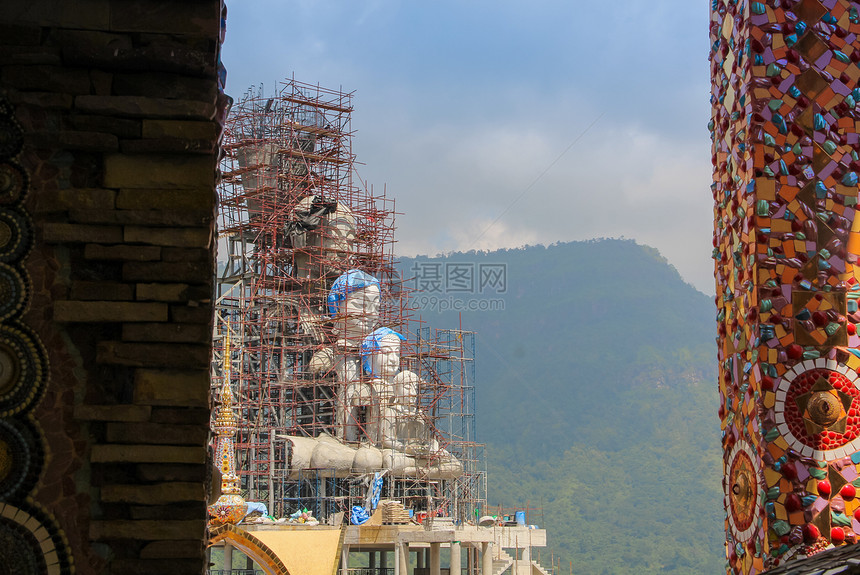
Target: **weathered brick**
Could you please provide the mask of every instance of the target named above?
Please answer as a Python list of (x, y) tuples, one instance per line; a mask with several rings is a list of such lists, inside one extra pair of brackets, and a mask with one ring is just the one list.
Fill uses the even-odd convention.
[(211, 157), (183, 157), (155, 155), (128, 156), (123, 155), (107, 155), (105, 159), (105, 168), (104, 183), (105, 187), (127, 188), (160, 188), (165, 189), (202, 188), (213, 189), (215, 182), (215, 163)]
[(155, 541), (144, 546), (140, 554), (141, 559), (162, 558), (196, 558), (202, 555), (204, 547), (202, 540), (190, 540), (186, 541)]
[[(163, 73), (139, 73), (135, 74), (116, 74), (114, 85), (114, 95), (127, 95), (211, 102), (215, 100), (217, 93), (216, 84), (207, 78), (195, 78), (184, 75)], [(209, 136), (196, 136), (204, 139)], [(150, 135), (145, 137), (159, 137)], [(181, 137), (193, 137), (191, 136), (177, 136)]]
[(67, 94), (48, 92), (25, 92), (14, 90), (9, 90), (9, 102), (15, 105), (33, 106), (43, 109), (67, 109), (71, 108), (74, 100), (74, 96)]
[(108, 96), (112, 93), (113, 76), (111, 73), (91, 68), (89, 71), (91, 86), (91, 93), (95, 95)]
[(159, 138), (157, 139), (141, 139), (123, 140), (120, 144), (120, 148), (123, 153), (134, 154), (165, 153), (190, 154), (212, 154), (216, 148), (216, 144), (214, 140), (205, 140), (199, 139), (195, 140), (171, 138)]
[(94, 463), (171, 463), (201, 464), (206, 462), (207, 451), (205, 446), (195, 447), (164, 445), (99, 444), (93, 446), (90, 460)]
[[(73, 44), (65, 44), (66, 36), (57, 36), (63, 49), (63, 58), (67, 64), (88, 67), (96, 66), (102, 69), (127, 73), (135, 71), (150, 73), (158, 72), (182, 74), (192, 81), (200, 77), (208, 78), (214, 88), (215, 58), (214, 43), (204, 38), (177, 37), (167, 34), (134, 34), (135, 42), (131, 42), (131, 35), (99, 32), (91, 36), (80, 33)], [(163, 93), (157, 92), (158, 82), (135, 95), (152, 95), (163, 98), (175, 98), (175, 91), (168, 85)], [(118, 95), (130, 93), (130, 86), (119, 84), (120, 92), (114, 92)], [(194, 94), (181, 87), (179, 93)], [(196, 96), (182, 99), (198, 100)], [(206, 101), (215, 101), (213, 96)]]
[(193, 407), (171, 406), (159, 406), (153, 409), (152, 415), (150, 420), (154, 423), (179, 424), (188, 425), (202, 425), (208, 428), (211, 414), (211, 405), (197, 408)]
[(130, 505), (128, 508), (130, 512), (129, 517), (133, 520), (191, 520), (196, 519), (207, 514), (206, 506), (203, 501), (195, 502), (189, 502), (185, 502), (167, 505), (151, 505), (147, 506), (139, 505)]
[(68, 94), (89, 94), (91, 85), (87, 69), (78, 69), (61, 66), (39, 65), (7, 65), (2, 68), (2, 80), (5, 85), (22, 90), (29, 90), (45, 92), (58, 92)]
[(151, 485), (106, 485), (101, 490), (101, 500), (105, 502), (118, 502), (151, 505), (160, 505), (190, 501), (204, 501), (206, 497), (205, 487), (202, 483), (182, 482), (173, 482)]
[(113, 190), (94, 188), (72, 188), (55, 190), (48, 189), (41, 190), (39, 194), (34, 194), (34, 212), (55, 212), (73, 209), (113, 209), (117, 192)]
[(92, 300), (115, 301), (129, 300), (133, 299), (133, 286), (123, 283), (100, 282), (84, 281), (74, 281), (71, 287), (69, 299), (74, 300)]
[(75, 407), (74, 412), (75, 419), (79, 420), (137, 422), (149, 421), (151, 414), (151, 407), (142, 405), (135, 405), (122, 404), (118, 405), (80, 405)]
[(211, 308), (207, 306), (189, 306), (171, 305), (170, 310), (171, 320), (182, 323), (198, 323), (209, 324), (213, 318), (213, 312)]
[(73, 243), (89, 243), (93, 242), (104, 243), (122, 243), (122, 227), (91, 225), (87, 225), (63, 223), (46, 223), (42, 225), (43, 242), (50, 243), (68, 242)]
[(211, 235), (211, 230), (207, 228), (162, 228), (127, 226), (124, 229), (124, 242), (129, 243), (143, 243), (164, 246), (189, 247), (204, 247), (210, 245)]
[(175, 41), (171, 35), (163, 34), (140, 34), (140, 40), (130, 49), (118, 49), (108, 61), (99, 62), (98, 65), (128, 72), (133, 71), (178, 73), (191, 76), (210, 78), (215, 78), (215, 66), (216, 56), (213, 42), (196, 44), (184, 38), (180, 41)]
[(163, 464), (141, 464), (136, 467), (141, 479), (145, 481), (156, 482), (176, 481), (187, 482), (202, 482), (206, 481), (209, 470), (209, 465), (171, 464), (161, 463)]
[(154, 120), (144, 119), (142, 125), (142, 132), (141, 134), (143, 138), (171, 138), (192, 139), (215, 140), (216, 136), (215, 122), (183, 121), (161, 120)]
[(116, 204), (117, 208), (125, 210), (196, 210), (211, 211), (215, 209), (216, 195), (213, 188), (198, 188), (194, 189), (160, 190), (156, 189), (121, 189), (118, 194)]
[(113, 341), (102, 341), (97, 346), (97, 362), (103, 364), (123, 365), (139, 367), (198, 368), (207, 367), (211, 356), (209, 347), (204, 345), (178, 344), (132, 343)]
[(205, 427), (190, 425), (167, 425), (160, 423), (135, 423), (124, 422), (120, 423), (109, 423), (106, 427), (106, 438), (109, 443), (130, 443), (168, 445), (206, 445), (210, 433)]
[(165, 2), (156, 0), (138, 0), (134, 2), (115, 5), (111, 13), (111, 29), (118, 31), (169, 33), (187, 35), (214, 36), (220, 28), (220, 14), (216, 3)]
[(190, 286), (187, 284), (172, 284), (147, 283), (143, 284), (137, 284), (136, 289), (136, 299), (141, 300), (150, 300), (170, 302), (174, 302), (187, 301)]
[(158, 370), (139, 369), (135, 371), (134, 386), (134, 401), (139, 404), (154, 405), (189, 406), (209, 407), (209, 391), (210, 383), (208, 373), (202, 370), (196, 371)]
[(191, 248), (164, 247), (162, 253), (162, 260), (166, 262), (179, 262), (183, 261), (208, 262), (213, 258), (213, 254), (207, 249)]
[(78, 0), (71, 2), (64, 0), (29, 0), (25, 2), (0, 2), (0, 21), (11, 22), (18, 24), (31, 24), (47, 27), (52, 26), (76, 29), (108, 29), (110, 24), (110, 16), (111, 4), (110, 0)]
[(130, 262), (123, 264), (123, 280), (141, 282), (158, 282), (156, 281), (198, 284), (208, 284), (214, 275), (214, 267), (207, 262)]
[(122, 338), (125, 341), (188, 343), (207, 343), (212, 336), (206, 326), (199, 324), (183, 324), (171, 322), (172, 323), (153, 323), (127, 324), (123, 326)]
[(119, 148), (119, 142), (116, 135), (96, 132), (62, 131), (58, 133), (45, 131), (41, 132), (28, 131), (25, 135), (25, 142), (28, 146), (38, 149), (48, 149), (61, 148), (73, 150), (108, 152), (116, 152)]
[(112, 96), (80, 95), (75, 98), (75, 106), (78, 111), (98, 114), (137, 117), (165, 118), (211, 120), (215, 114), (215, 107), (214, 103), (184, 100), (175, 100), (160, 98), (151, 98), (131, 96)]
[[(191, 521), (129, 521), (118, 520), (114, 521), (91, 521), (89, 535), (91, 539), (99, 540), (114, 539), (162, 540), (176, 539), (185, 540), (199, 537), (202, 542), (205, 531), (205, 520)], [(150, 573), (173, 573), (169, 566), (166, 571), (158, 570), (150, 571)], [(116, 571), (122, 573), (127, 571)]]
[(132, 49), (132, 40), (129, 34), (119, 34), (102, 31), (63, 29), (56, 32), (56, 41), (62, 48), (63, 59), (69, 65), (92, 67), (93, 66), (109, 66), (116, 61), (120, 51), (126, 51)]
[(40, 44), (42, 31), (40, 26), (27, 26), (18, 24), (11, 21), (4, 21), (0, 23), (0, 44), (4, 45), (8, 44), (19, 48), (22, 46), (37, 46)]
[(8, 46), (0, 45), (0, 65), (5, 66), (13, 65), (34, 66), (40, 65), (59, 66), (63, 63), (58, 49), (45, 46)]
[(54, 306), (54, 321), (61, 322), (138, 322), (167, 321), (167, 305), (159, 303), (125, 302), (107, 301), (55, 301)]
[(126, 210), (70, 210), (69, 219), (74, 222), (83, 223), (116, 224), (116, 225), (181, 226), (188, 228), (208, 229), (214, 218), (214, 213), (207, 211), (196, 210), (192, 211), (184, 211)]
[[(140, 120), (107, 116), (92, 115), (84, 114), (72, 114), (67, 119), (68, 123), (77, 130), (95, 132), (109, 133), (121, 138), (131, 138), (140, 137), (141, 129), (141, 125)], [(69, 97), (69, 107), (71, 104), (71, 97)]]
[(160, 259), (162, 248), (155, 246), (137, 246), (119, 245), (109, 246), (97, 244), (87, 244), (84, 249), (84, 255), (85, 259), (100, 260), (156, 261)]
[(110, 152), (118, 150), (118, 138), (112, 134), (97, 132), (71, 131), (64, 131), (59, 134), (59, 146), (68, 149), (88, 151)]

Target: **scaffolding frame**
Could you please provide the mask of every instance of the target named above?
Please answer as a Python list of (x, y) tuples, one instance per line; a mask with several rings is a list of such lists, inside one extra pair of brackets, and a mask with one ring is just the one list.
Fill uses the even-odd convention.
[[(260, 88), (247, 91), (230, 110), (227, 120), (219, 192), (219, 269), (217, 281), (212, 393), (223, 384), (224, 347), (229, 329), (231, 379), (241, 424), (236, 441), (239, 477), (247, 500), (267, 503), (271, 514), (283, 517), (298, 509), (309, 509), (321, 521), (363, 503), (370, 474), (316, 467), (294, 468), (289, 438), (317, 438), (326, 434), (354, 447), (381, 435), (383, 402), (416, 402), (418, 413), (409, 416), (438, 449), (433, 453), (453, 455), (463, 465), (463, 473), (455, 478), (433, 479), (420, 470), (411, 476), (385, 475), (383, 494), (417, 512), (469, 521), (486, 502), (486, 479), (482, 445), (476, 443), (474, 423), (474, 334), (458, 330), (433, 330), (420, 324), (410, 303), (409, 292), (394, 268), (394, 200), (354, 182), (351, 117), (353, 93), (327, 89), (289, 79), (270, 97)], [(401, 349), (401, 367), (419, 375), (415, 397), (374, 397), (355, 415), (345, 407), (345, 380), (335, 367), (324, 365), (327, 357), (349, 357), (356, 348), (326, 309), (326, 298), (334, 280), (349, 269), (359, 269), (380, 279), (382, 295), (377, 322), (408, 336)], [(428, 471), (434, 465), (432, 453), (424, 462)], [(360, 319), (345, 313), (343, 322)], [(358, 385), (366, 383), (367, 377), (361, 372)]]

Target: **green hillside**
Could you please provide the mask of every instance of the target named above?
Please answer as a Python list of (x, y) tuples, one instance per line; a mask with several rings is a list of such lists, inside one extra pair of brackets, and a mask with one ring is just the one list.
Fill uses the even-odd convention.
[[(477, 331), (477, 438), (487, 444), (490, 505), (542, 507), (544, 511), (530, 514), (530, 521), (548, 529), (551, 548), (566, 570), (572, 560), (574, 573), (717, 573), (723, 566), (722, 492), (717, 408), (714, 307), (712, 299), (690, 287), (655, 249), (624, 240), (599, 240), (500, 251), (403, 260), (399, 267), (404, 278), (415, 278), (408, 284), (425, 283), (429, 269), (445, 270), (461, 264), (460, 273), (474, 263), (475, 285), (470, 293), (446, 291), (444, 281), (432, 295), (447, 301), (494, 299), (497, 311), (437, 311), (428, 298), (417, 298), (423, 320), (436, 328), (458, 327)], [(498, 284), (479, 290), (480, 265), (505, 265), (506, 291), (497, 293)], [(549, 549), (540, 552), (546, 564)], [(464, 287), (452, 281), (449, 287)]]

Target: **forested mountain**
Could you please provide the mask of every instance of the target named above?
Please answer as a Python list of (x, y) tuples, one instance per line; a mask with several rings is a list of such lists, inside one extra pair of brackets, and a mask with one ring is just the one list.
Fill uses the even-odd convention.
[[(487, 444), (490, 513), (496, 505), (542, 507), (543, 511), (530, 513), (530, 521), (548, 529), (550, 547), (566, 571), (571, 560), (574, 573), (717, 573), (723, 566), (723, 532), (714, 307), (712, 299), (691, 287), (655, 249), (624, 240), (597, 240), (487, 252), (454, 253), (444, 257), (403, 259), (398, 266), (408, 285), (426, 289), (415, 297), (423, 320), (434, 327), (477, 331), (477, 439)], [(540, 552), (542, 562), (548, 563), (549, 548)], [(440, 305), (475, 311), (439, 310)]]

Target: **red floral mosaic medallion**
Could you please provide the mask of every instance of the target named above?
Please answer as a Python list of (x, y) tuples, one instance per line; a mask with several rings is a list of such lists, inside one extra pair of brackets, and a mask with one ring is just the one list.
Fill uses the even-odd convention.
[(817, 359), (802, 362), (785, 374), (776, 391), (775, 413), (777, 428), (791, 448), (805, 456), (829, 461), (842, 458), (860, 449), (860, 391), (857, 373), (833, 360)]
[(745, 542), (751, 538), (757, 526), (757, 519), (759, 512), (760, 487), (758, 481), (760, 470), (755, 453), (750, 444), (744, 440), (740, 440), (733, 446), (726, 463), (727, 469), (725, 489), (725, 505), (732, 533), (735, 541)]

